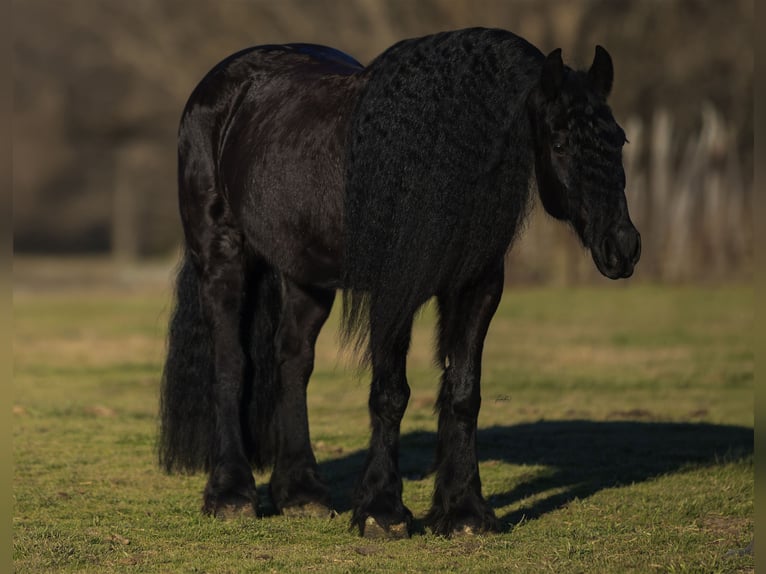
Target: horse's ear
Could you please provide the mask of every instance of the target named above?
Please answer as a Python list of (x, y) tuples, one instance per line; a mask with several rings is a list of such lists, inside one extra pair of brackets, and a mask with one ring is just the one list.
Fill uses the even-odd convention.
[(559, 48), (554, 50), (547, 56), (542, 69), (540, 81), (542, 91), (546, 98), (550, 100), (556, 99), (560, 93), (564, 78), (564, 69), (561, 54), (561, 49)]
[(602, 46), (597, 45), (595, 49), (595, 54), (593, 62), (588, 72), (588, 76), (591, 87), (605, 98), (609, 95), (613, 82), (613, 65), (611, 57), (607, 51)]

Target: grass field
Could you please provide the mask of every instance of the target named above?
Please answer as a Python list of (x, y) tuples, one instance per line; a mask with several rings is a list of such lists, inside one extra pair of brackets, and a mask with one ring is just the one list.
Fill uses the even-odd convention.
[[(504, 534), (450, 540), (432, 535), (420, 521), (428, 509), (433, 478), (430, 474), (436, 421), (432, 411), (439, 377), (429, 361), (433, 311), (427, 308), (417, 322), (409, 370), (412, 395), (402, 427), (401, 466), (405, 477), (404, 498), (416, 517), (417, 532), (411, 539), (393, 542), (368, 541), (349, 531), (349, 492), (363, 461), (368, 432), (365, 377), (356, 375), (336, 349), (337, 309), (319, 340), (317, 366), (309, 390), (312, 438), (323, 475), (332, 486), (336, 519), (286, 519), (265, 506), (263, 519), (222, 522), (199, 514), (204, 476), (166, 476), (156, 466), (157, 398), (170, 296), (165, 292), (17, 293), (15, 298), (14, 393), (14, 563), (18, 572), (75, 571), (98, 572), (586, 572), (753, 572), (753, 558), (728, 552), (746, 546), (752, 537), (754, 513), (752, 295), (750, 288), (669, 288), (631, 287), (508, 290), (491, 328), (485, 350), (479, 444), (484, 492), (505, 526)], [(262, 502), (267, 500), (268, 475), (256, 475)]]

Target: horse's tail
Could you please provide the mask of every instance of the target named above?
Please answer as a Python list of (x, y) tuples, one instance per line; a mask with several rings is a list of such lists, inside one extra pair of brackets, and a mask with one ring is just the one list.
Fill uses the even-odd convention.
[(203, 319), (199, 293), (199, 281), (191, 260), (185, 255), (176, 279), (175, 304), (169, 326), (167, 355), (162, 377), (160, 397), (160, 428), (159, 451), (160, 465), (167, 471), (194, 471), (209, 468), (215, 429), (213, 410), (212, 385), (214, 374), (213, 352), (211, 338)]
[[(187, 254), (183, 259), (176, 281), (176, 300), (169, 327), (167, 355), (162, 377), (160, 401), (159, 463), (167, 471), (195, 472), (201, 470), (209, 471), (212, 465), (216, 439), (216, 427), (213, 390), (215, 371), (212, 339), (202, 314), (198, 274)], [(260, 263), (257, 273), (247, 269), (246, 299), (242, 315), (241, 338), (246, 360), (245, 381), (242, 394), (241, 425), (245, 452), (251, 462), (261, 469), (273, 462), (275, 443), (272, 415), (277, 397), (279, 380), (275, 355), (275, 340), (281, 309), (281, 278), (275, 270)]]

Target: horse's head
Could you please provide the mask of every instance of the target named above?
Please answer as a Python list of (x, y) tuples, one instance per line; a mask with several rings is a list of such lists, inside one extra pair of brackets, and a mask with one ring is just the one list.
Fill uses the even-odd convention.
[(611, 57), (601, 46), (597, 46), (593, 63), (588, 71), (575, 71), (563, 65), (560, 48), (551, 52), (544, 62), (538, 84), (530, 95), (529, 103), (535, 134), (535, 167), (540, 198), (546, 211), (555, 218), (570, 222), (585, 246), (590, 249), (594, 261), (601, 274), (613, 279), (630, 277), (640, 255), (641, 245), (640, 236), (630, 219), (624, 191), (625, 175), (622, 163), (622, 148), (626, 140), (624, 131), (616, 122), (606, 101), (613, 82), (613, 69)]

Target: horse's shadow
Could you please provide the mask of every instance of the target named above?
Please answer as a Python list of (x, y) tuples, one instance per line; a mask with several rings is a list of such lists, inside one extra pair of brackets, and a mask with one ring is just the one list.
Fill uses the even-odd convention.
[[(490, 505), (496, 509), (516, 504), (529, 497), (532, 502), (499, 517), (507, 528), (523, 519), (533, 519), (561, 507), (576, 498), (585, 498), (603, 489), (645, 481), (655, 477), (696, 467), (719, 464), (753, 454), (754, 433), (752, 428), (702, 423), (626, 422), (597, 422), (582, 420), (566, 421), (544, 421), (507, 426), (496, 426), (478, 430), (478, 446), (480, 461), (496, 460), (516, 465), (539, 465), (547, 468), (524, 479), (508, 476), (508, 490), (488, 496)], [(331, 488), (334, 507), (339, 512), (350, 510), (353, 487), (364, 463), (367, 451), (359, 450), (320, 463), (320, 473)], [(402, 435), (400, 449), (400, 467), (404, 478), (419, 479), (432, 473), (436, 436), (434, 432), (418, 431)], [(546, 497), (541, 495), (549, 491), (555, 493)]]

